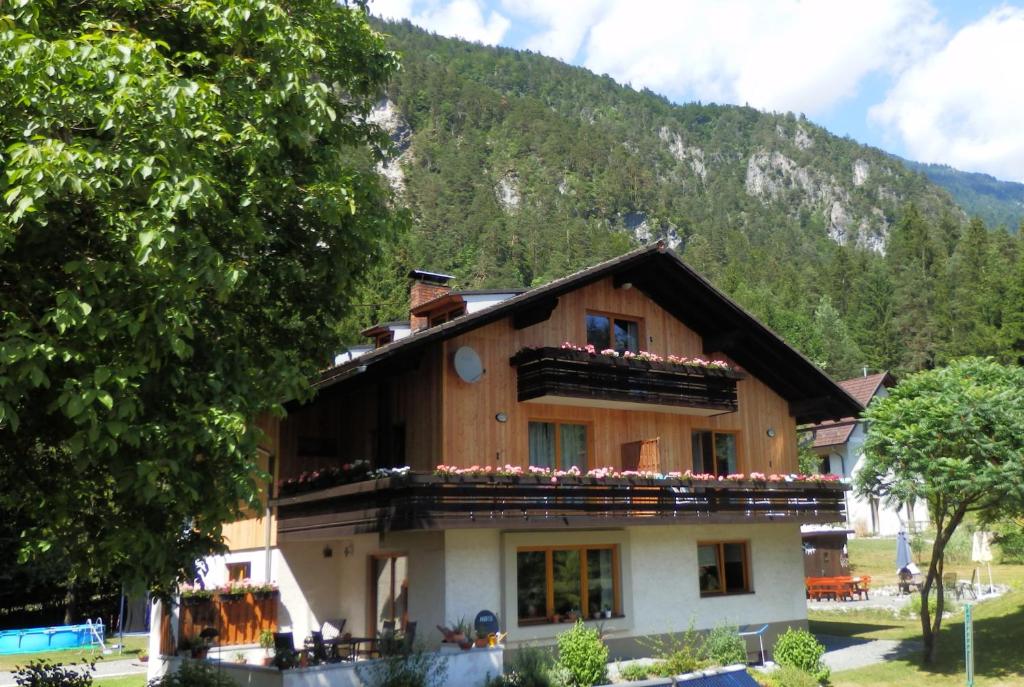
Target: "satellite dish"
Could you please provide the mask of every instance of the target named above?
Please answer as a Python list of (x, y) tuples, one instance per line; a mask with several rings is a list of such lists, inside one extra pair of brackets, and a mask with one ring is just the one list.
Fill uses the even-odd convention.
[(455, 351), (453, 362), (455, 370), (460, 379), (468, 383), (474, 383), (480, 380), (484, 371), (481, 359), (474, 349), (468, 346), (462, 346)]

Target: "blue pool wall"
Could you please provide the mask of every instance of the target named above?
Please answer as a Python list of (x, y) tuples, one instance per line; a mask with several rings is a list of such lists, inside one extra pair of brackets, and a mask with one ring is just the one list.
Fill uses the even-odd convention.
[[(92, 646), (98, 643), (89, 625), (73, 625), (0, 631), (0, 654), (27, 653), (31, 652), (50, 651)], [(102, 624), (93, 625), (103, 637), (103, 628)]]

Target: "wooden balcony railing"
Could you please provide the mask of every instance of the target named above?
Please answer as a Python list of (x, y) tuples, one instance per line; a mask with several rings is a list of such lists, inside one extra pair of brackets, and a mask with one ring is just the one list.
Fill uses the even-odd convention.
[(472, 477), (409, 473), (403, 476), (364, 481), (276, 500), (279, 541), (313, 539), (365, 532), (478, 527), (520, 529), (669, 524), (778, 522), (823, 523), (844, 521), (844, 485), (837, 482), (769, 482), (737, 481), (705, 482), (676, 479), (561, 477), (553, 484), (549, 478), (521, 477)]
[(523, 349), (509, 360), (517, 369), (518, 400), (666, 412), (707, 416), (736, 411), (738, 407), (736, 381), (746, 376), (730, 369), (684, 365), (596, 355), (572, 349), (547, 347)]
[(219, 646), (226, 646), (258, 643), (261, 631), (266, 630), (277, 631), (278, 595), (274, 593), (256, 595), (248, 593), (232, 598), (215, 597), (210, 599), (188, 601), (183, 599), (180, 609), (179, 626), (179, 637), (188, 638), (197, 637), (204, 628), (211, 627), (216, 628), (218, 632), (215, 644)]

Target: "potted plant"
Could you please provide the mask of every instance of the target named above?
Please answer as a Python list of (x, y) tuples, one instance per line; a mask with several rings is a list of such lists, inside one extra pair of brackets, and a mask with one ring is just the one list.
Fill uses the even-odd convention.
[(463, 616), (452, 627), (452, 640), (463, 649), (468, 649), (472, 647), (473, 643), (469, 637), (472, 631), (468, 623)]
[(149, 653), (145, 651), (141, 651), (139, 655), (138, 660), (143, 663), (147, 663), (149, 658)]
[(262, 665), (268, 668), (271, 664), (273, 659), (272, 654), (272, 650), (274, 646), (274, 635), (272, 631), (268, 629), (265, 629), (260, 632), (259, 639), (260, 647), (264, 649), (264, 656), (262, 660)]
[(276, 584), (272, 582), (268, 582), (252, 586), (250, 590), (256, 600), (262, 600), (270, 598), (278, 594), (278, 589)]
[(247, 662), (245, 653), (241, 652), (237, 652), (234, 657), (235, 663), (240, 664), (244, 664)]
[(477, 648), (486, 648), (488, 645), (488, 633), (482, 631), (478, 631), (475, 635), (475, 640), (473, 644)]
[(207, 657), (209, 646), (205, 639), (198, 636), (194, 637), (183, 637), (179, 642), (179, 654), (189, 656), (194, 659), (203, 659)]
[(603, 617), (606, 619), (610, 619), (612, 616), (612, 610), (610, 605), (605, 604), (603, 608)]

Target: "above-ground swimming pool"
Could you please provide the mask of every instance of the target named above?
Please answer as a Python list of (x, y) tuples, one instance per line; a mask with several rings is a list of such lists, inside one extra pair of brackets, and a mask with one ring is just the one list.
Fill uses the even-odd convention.
[(0, 654), (60, 650), (101, 644), (104, 631), (102, 623), (86, 624), (0, 631)]

